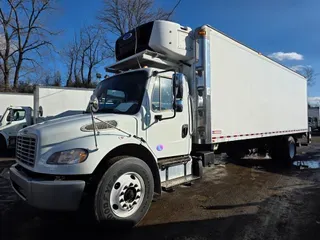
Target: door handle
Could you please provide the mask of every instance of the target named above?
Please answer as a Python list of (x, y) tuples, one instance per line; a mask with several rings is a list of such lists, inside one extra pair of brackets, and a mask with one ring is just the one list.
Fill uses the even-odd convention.
[(188, 124), (184, 124), (182, 127), (182, 135), (181, 133), (182, 138), (185, 138), (188, 134)]

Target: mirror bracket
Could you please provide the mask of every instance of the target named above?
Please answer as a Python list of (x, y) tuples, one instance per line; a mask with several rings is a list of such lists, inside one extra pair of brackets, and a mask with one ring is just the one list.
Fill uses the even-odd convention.
[(97, 112), (99, 109), (99, 105), (97, 97), (95, 95), (91, 95), (89, 103), (90, 105), (90, 110), (93, 112)]
[(163, 120), (162, 115), (158, 114), (160, 115), (155, 115), (155, 119), (156, 121), (160, 121)]

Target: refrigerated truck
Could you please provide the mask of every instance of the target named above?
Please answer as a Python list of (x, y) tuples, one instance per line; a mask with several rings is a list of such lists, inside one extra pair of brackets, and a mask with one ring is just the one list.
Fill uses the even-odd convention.
[[(11, 184), (19, 196), (31, 205), (42, 209), (59, 210), (76, 210), (85, 206), (91, 211), (95, 221), (101, 224), (125, 227), (136, 225), (146, 214), (154, 197), (160, 196), (163, 190), (169, 190), (174, 186), (200, 179), (203, 175), (203, 169), (215, 163), (215, 155), (226, 152), (236, 160), (244, 156), (252, 149), (268, 152), (275, 160), (291, 162), (294, 158), (299, 139), (307, 139), (306, 144), (310, 140), (309, 136), (307, 114), (307, 83), (304, 77), (229, 37), (207, 24), (193, 30), (177, 23), (157, 20), (140, 26), (121, 36), (115, 43), (116, 62), (110, 66), (106, 67), (106, 71), (115, 74), (99, 83), (89, 101), (86, 113), (51, 121), (19, 131), (17, 142), (22, 147), (17, 150), (17, 162), (10, 170)], [(29, 152), (27, 156), (20, 153)]]
[[(14, 149), (16, 146), (16, 139), (17, 135), (20, 130), (37, 123), (43, 122), (52, 119), (82, 113), (86, 108), (88, 102), (88, 98), (92, 95), (94, 89), (86, 89), (40, 86), (40, 85), (35, 88), (34, 93), (30, 96), (33, 98), (26, 98), (27, 95), (21, 95), (25, 101), (23, 102), (14, 99), (20, 96), (19, 94), (15, 94), (13, 99), (12, 95), (4, 94), (0, 94), (2, 104), (7, 104), (7, 108), (0, 119), (0, 152), (5, 151), (8, 149)], [(20, 105), (13, 105), (13, 103), (20, 103)]]

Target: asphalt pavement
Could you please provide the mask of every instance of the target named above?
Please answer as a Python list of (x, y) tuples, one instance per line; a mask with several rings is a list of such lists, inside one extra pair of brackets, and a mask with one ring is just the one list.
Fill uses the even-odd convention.
[(250, 159), (239, 162), (223, 164), (206, 169), (204, 178), (189, 186), (182, 186), (176, 187), (174, 192), (169, 193), (165, 192), (159, 200), (153, 203), (147, 215), (137, 227), (129, 231), (112, 230), (108, 229), (102, 230), (87, 224), (75, 214), (45, 212), (32, 208), (21, 201), (12, 190), (9, 184), (7, 171), (11, 162), (0, 160), (0, 208), (1, 216), (0, 220), (1, 232), (0, 239), (26, 240), (59, 239), (149, 239), (201, 240), (206, 239), (292, 239), (319, 239), (320, 233), (320, 146), (319, 139), (315, 139), (314, 143), (309, 147), (304, 147), (300, 149), (297, 159), (291, 168), (276, 165), (267, 159)]

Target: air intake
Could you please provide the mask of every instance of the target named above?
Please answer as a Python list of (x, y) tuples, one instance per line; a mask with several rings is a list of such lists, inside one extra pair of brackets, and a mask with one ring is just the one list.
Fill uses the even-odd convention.
[[(106, 130), (111, 129), (115, 127), (117, 127), (117, 122), (113, 120), (109, 121), (103, 122), (99, 122), (95, 124), (97, 130), (98, 129), (99, 131), (103, 130)], [(91, 124), (87, 124), (89, 125), (86, 125), (82, 127), (81, 126), (81, 131), (83, 131), (88, 132), (93, 131), (93, 125)]]

